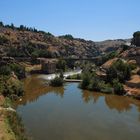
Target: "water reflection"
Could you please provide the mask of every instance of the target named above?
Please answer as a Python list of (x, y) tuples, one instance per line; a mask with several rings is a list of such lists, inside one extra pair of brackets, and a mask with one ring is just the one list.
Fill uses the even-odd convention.
[(121, 113), (121, 112), (128, 111), (132, 108), (132, 105), (135, 105), (140, 113), (140, 101), (133, 99), (129, 97), (126, 97), (114, 95), (109, 95), (100, 93), (87, 91), (85, 91), (87, 90), (83, 91), (82, 97), (84, 102), (87, 103), (91, 101), (96, 104), (99, 101), (100, 97), (103, 97), (106, 105), (109, 109), (114, 109)]
[(55, 88), (47, 85), (45, 81), (41, 79), (39, 79), (37, 75), (35, 75), (27, 78), (23, 81), (24, 83), (24, 87), (25, 95), (23, 97), (21, 101), (17, 101), (17, 105), (18, 104), (26, 105), (28, 103), (37, 101), (39, 97), (44, 95), (50, 93), (50, 92), (56, 95), (61, 97), (62, 99), (64, 95), (64, 87), (57, 88), (57, 87)]
[(76, 83), (71, 83), (67, 84), (63, 87), (57, 88), (47, 86), (45, 81), (37, 76), (32, 76), (24, 80), (24, 84), (25, 94), (21, 102), (17, 102), (17, 111), (21, 116), (24, 124), (28, 131), (29, 135), (31, 135), (34, 140), (42, 140), (46, 139), (57, 140), (89, 140), (93, 139), (116, 140), (120, 139), (127, 140), (133, 140), (131, 139), (139, 140), (140, 134), (140, 101), (127, 97), (113, 95), (109, 95), (100, 93), (83, 90), (77, 88), (78, 84)]
[[(24, 80), (24, 86), (25, 94), (21, 101), (17, 101), (17, 104), (26, 105), (26, 103), (28, 103), (32, 102), (37, 101), (39, 97), (50, 93), (61, 97), (62, 98), (63, 98), (65, 90), (65, 88), (63, 87), (58, 87), (60, 88), (47, 86), (46, 82), (42, 79), (38, 78), (38, 75), (34, 75), (34, 76), (29, 77)], [(100, 97), (103, 97), (106, 105), (109, 109), (114, 109), (118, 111), (119, 112), (129, 111), (133, 105), (137, 106), (138, 111), (140, 112), (140, 101), (132, 99), (133, 98), (119, 96), (113, 95), (109, 95), (95, 92), (91, 92), (86, 90), (83, 90), (82, 93), (82, 98), (84, 102), (84, 103), (88, 103), (91, 101), (93, 101), (94, 104), (98, 103)]]

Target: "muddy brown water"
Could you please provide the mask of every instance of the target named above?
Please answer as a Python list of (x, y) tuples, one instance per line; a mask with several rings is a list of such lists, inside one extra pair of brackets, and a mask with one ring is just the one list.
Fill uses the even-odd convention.
[(82, 90), (78, 88), (78, 83), (68, 83), (63, 86), (65, 87), (58, 88), (48, 87), (43, 79), (38, 78), (37, 74), (36, 76), (32, 76), (24, 80), (25, 86), (25, 95), (21, 101), (17, 102), (17, 112), (21, 117), (24, 125), (29, 136), (34, 140), (140, 140), (140, 101), (133, 99), (129, 97), (125, 97), (113, 95), (107, 95), (100, 93), (91, 92)]

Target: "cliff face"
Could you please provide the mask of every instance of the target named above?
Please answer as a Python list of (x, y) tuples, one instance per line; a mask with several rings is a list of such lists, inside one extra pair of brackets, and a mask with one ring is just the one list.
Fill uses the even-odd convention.
[(66, 37), (68, 36), (59, 37), (55, 37), (54, 35), (40, 31), (35, 31), (21, 30), (17, 28), (11, 29), (13, 28), (6, 27), (2, 27), (1, 25), (0, 30), (0, 55), (3, 56), (24, 57), (28, 57), (34, 54), (38, 51), (49, 52), (48, 56), (51, 57), (78, 57), (89, 58), (98, 56), (102, 53), (105, 52), (105, 53), (116, 50), (123, 44), (124, 44), (128, 41), (126, 40), (109, 40), (101, 42), (99, 42), (87, 41), (83, 39), (71, 38)]

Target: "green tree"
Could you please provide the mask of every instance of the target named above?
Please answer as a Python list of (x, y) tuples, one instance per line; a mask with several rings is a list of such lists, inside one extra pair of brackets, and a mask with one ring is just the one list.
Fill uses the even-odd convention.
[(0, 75), (10, 75), (11, 73), (11, 68), (7, 65), (2, 65), (4, 66), (0, 66)]
[(84, 73), (82, 77), (82, 82), (80, 84), (80, 88), (84, 89), (88, 89), (88, 87), (90, 83), (91, 78), (90, 75), (91, 77), (90, 73)]
[(118, 61), (114, 62), (110, 68), (108, 69), (107, 74), (107, 81), (112, 83), (113, 79), (117, 79), (121, 82), (125, 82), (125, 80), (129, 80), (131, 75), (131, 67), (126, 63), (122, 61), (124, 60), (119, 59)]
[(56, 66), (58, 70), (59, 69), (63, 71), (67, 70), (66, 69), (66, 61), (62, 59), (59, 59), (59, 60)]
[(113, 80), (113, 83), (114, 93), (118, 95), (124, 95), (125, 93), (125, 91), (122, 83), (120, 83), (118, 79), (114, 79), (116, 80)]
[(134, 33), (133, 36), (132, 42), (131, 42), (133, 45), (140, 46), (140, 31), (138, 31)]
[(62, 78), (60, 77), (56, 77), (56, 78), (50, 81), (50, 85), (56, 87), (58, 87), (63, 86), (63, 82), (64, 83)]
[(0, 26), (3, 27), (4, 26), (3, 22), (0, 22)]

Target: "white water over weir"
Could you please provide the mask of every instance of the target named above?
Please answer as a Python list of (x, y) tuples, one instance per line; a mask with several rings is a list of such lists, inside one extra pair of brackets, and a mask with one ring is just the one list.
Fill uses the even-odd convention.
[[(56, 77), (60, 75), (61, 74), (50, 74), (46, 75), (42, 75), (38, 77), (41, 78), (45, 80), (52, 80)], [(75, 71), (66, 72), (62, 75), (64, 75), (64, 79), (68, 77), (69, 76), (76, 75), (77, 74), (81, 74), (82, 70), (73, 70)]]

